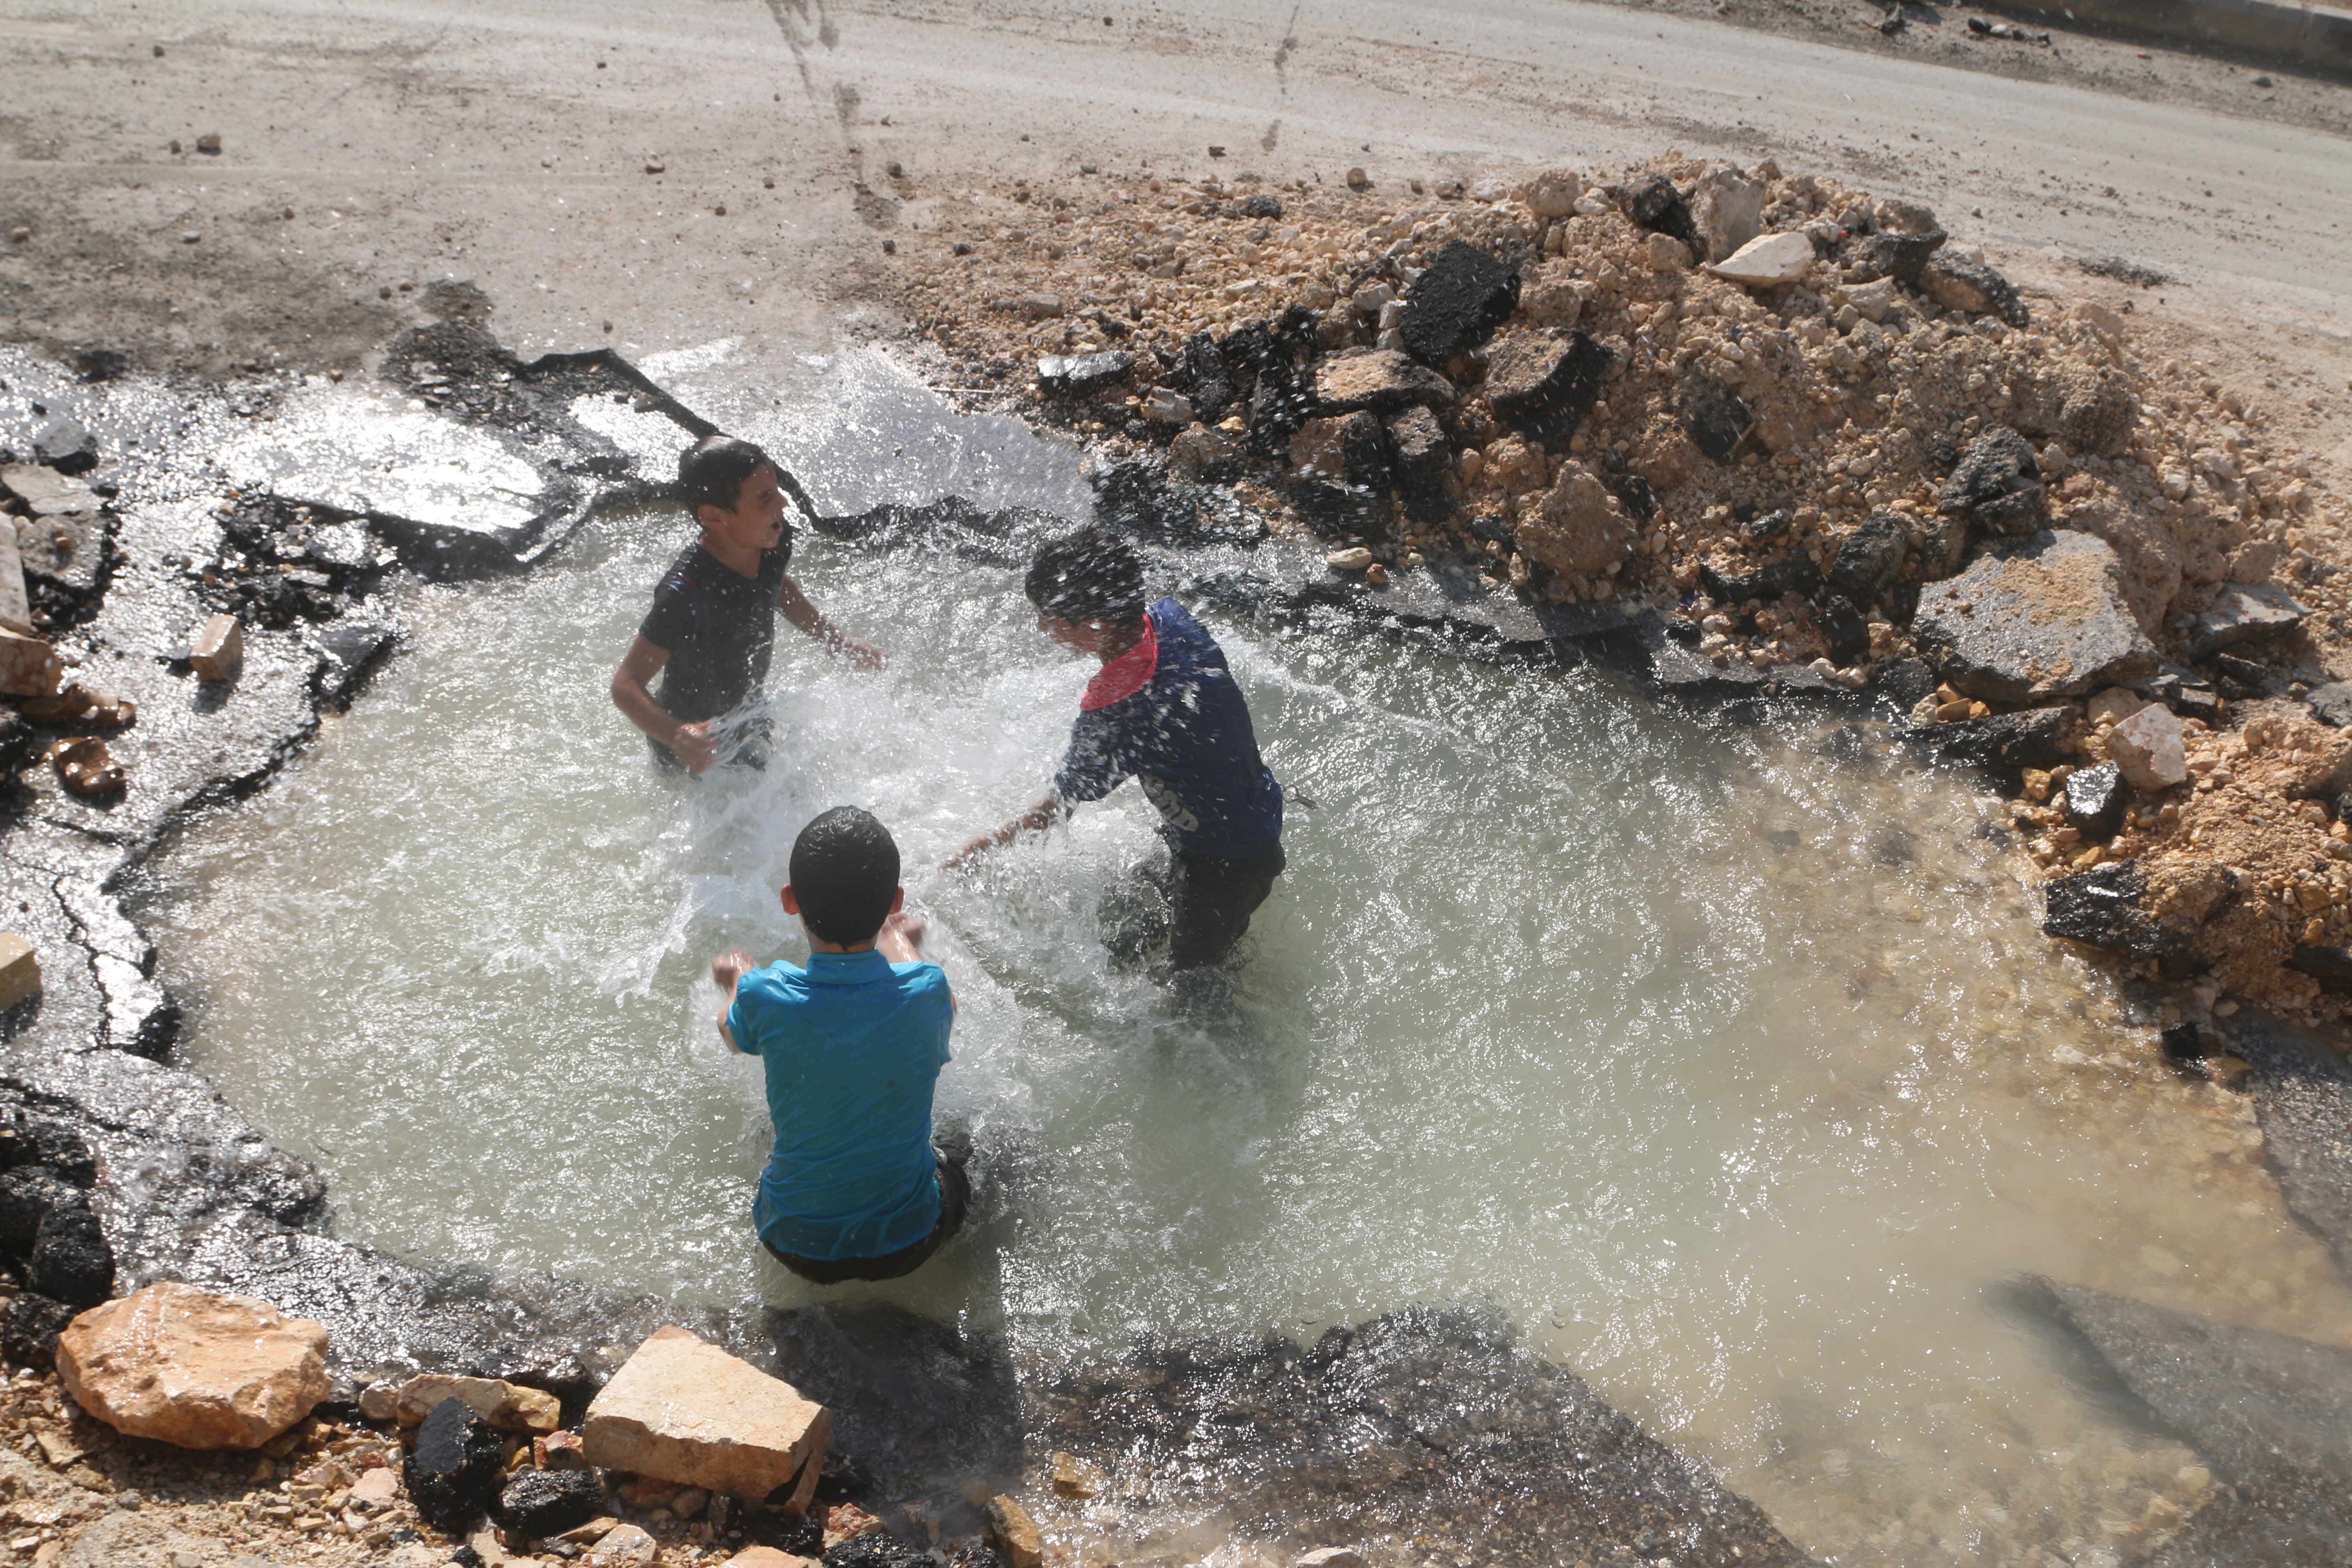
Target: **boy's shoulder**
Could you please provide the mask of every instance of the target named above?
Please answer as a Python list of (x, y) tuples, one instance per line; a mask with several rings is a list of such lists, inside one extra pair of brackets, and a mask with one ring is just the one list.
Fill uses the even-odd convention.
[[(746, 973), (738, 983), (737, 1000), (758, 1005), (792, 1007), (807, 1005), (817, 988), (805, 969), (782, 959)], [(891, 983), (887, 990), (900, 996), (935, 993), (945, 996), (950, 986), (940, 964), (925, 960), (908, 963), (889, 963), (887, 969)]]

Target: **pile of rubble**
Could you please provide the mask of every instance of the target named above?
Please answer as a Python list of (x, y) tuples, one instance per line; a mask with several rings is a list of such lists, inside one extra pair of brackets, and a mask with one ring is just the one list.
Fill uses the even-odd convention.
[[(1162, 485), (1180, 507), (1239, 503), (1284, 534), (1320, 541), (1335, 575), (1376, 593), (1412, 570), (1449, 574), (1496, 593), (1650, 616), (1720, 668), (1740, 664), (1877, 698), (1956, 753), (2003, 774), (2036, 868), (2055, 879), (2125, 858), (2211, 868), (2225, 887), (2142, 911), (2169, 935), (2118, 947), (2179, 974), (2207, 972), (2235, 994), (2334, 1018), (2352, 972), (2336, 826), (2352, 762), (2334, 728), (2352, 714), (2325, 690), (2335, 674), (2347, 513), (2267, 418), (2200, 366), (2144, 359), (2126, 315), (2085, 301), (2042, 312), (1926, 209), (1763, 163), (1749, 169), (1668, 159), (1610, 180), (1559, 170), (1522, 182), (1381, 195), (1352, 171), (1348, 190), (1075, 176), (1059, 188), (1017, 184), (1001, 222), (956, 241), (903, 287), (903, 305), (923, 331), (1039, 418), (1094, 439), (1101, 474)], [(2180, 766), (2138, 767), (2131, 711), (2156, 708), (2170, 721)], [(2126, 776), (2108, 816), (2068, 814), (2066, 787), (2110, 763)], [(2235, 762), (2279, 754), (2265, 713), (2295, 745), (2288, 768)]]

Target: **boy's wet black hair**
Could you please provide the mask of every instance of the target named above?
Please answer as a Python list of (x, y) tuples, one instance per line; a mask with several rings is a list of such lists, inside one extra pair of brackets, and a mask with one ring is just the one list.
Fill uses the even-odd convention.
[(1134, 624), (1144, 613), (1142, 562), (1131, 545), (1099, 526), (1090, 526), (1047, 542), (1037, 549), (1024, 584), (1027, 597), (1039, 611), (1072, 624), (1094, 621), (1118, 627)]
[(887, 918), (899, 881), (901, 861), (898, 849), (886, 827), (872, 814), (846, 805), (824, 813), (803, 828), (791, 853), (788, 874), (805, 926), (813, 936), (829, 942), (854, 946), (876, 936)]
[(691, 511), (707, 503), (730, 512), (738, 504), (743, 482), (761, 466), (774, 466), (769, 455), (757, 444), (736, 437), (715, 434), (701, 440), (681, 455), (678, 466), (678, 486)]

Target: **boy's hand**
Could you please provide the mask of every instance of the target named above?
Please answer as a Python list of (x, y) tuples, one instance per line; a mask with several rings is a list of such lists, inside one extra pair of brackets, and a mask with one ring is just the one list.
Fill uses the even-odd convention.
[(692, 774), (699, 776), (714, 765), (718, 758), (716, 744), (711, 737), (709, 721), (705, 721), (679, 726), (670, 742), (670, 748), (678, 760)]
[(869, 644), (855, 639), (845, 639), (842, 655), (853, 668), (864, 671), (880, 671), (887, 668), (887, 656), (884, 651)]
[(992, 833), (977, 836), (941, 864), (941, 870), (953, 874), (965, 874), (974, 868), (982, 857), (997, 844), (997, 836)]
[(712, 979), (722, 992), (731, 995), (741, 976), (757, 965), (747, 950), (736, 948), (714, 958), (711, 963)]

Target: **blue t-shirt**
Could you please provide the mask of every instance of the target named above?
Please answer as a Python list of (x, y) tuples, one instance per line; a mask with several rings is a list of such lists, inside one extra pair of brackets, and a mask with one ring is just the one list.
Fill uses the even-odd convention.
[(883, 1257), (922, 1239), (935, 1228), (941, 1211), (931, 1135), (933, 1087), (947, 1061), (952, 1007), (945, 973), (932, 963), (897, 964), (871, 950), (849, 954), (813, 953), (805, 971), (781, 961), (742, 975), (726, 1021), (739, 1050), (761, 1057), (776, 1141), (760, 1184), (753, 1216), (761, 1237), (782, 1252), (821, 1260)]
[(1163, 831), (1177, 849), (1204, 856), (1255, 858), (1277, 849), (1283, 819), (1283, 791), (1262, 760), (1247, 709), (1220, 648), (1201, 624), (1171, 598), (1163, 598), (1148, 606), (1149, 641), (1109, 663), (1090, 685), (1053, 788), (1064, 802), (1097, 801), (1133, 774), (1164, 819)]

